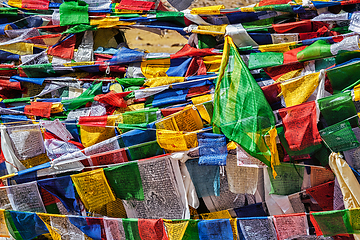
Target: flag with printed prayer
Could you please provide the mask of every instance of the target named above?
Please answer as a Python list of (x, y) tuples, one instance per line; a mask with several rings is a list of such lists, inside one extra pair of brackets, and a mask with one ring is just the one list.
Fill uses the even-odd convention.
[[(226, 37), (225, 41), (223, 57), (217, 82), (214, 97), (214, 113), (212, 122), (215, 128), (221, 130), (229, 140), (237, 142), (246, 151), (251, 155), (261, 160), (269, 166), (271, 161), (275, 165), (277, 164), (276, 157), (276, 142), (274, 145), (274, 135), (276, 138), (276, 129), (274, 132), (275, 118), (273, 112), (264, 95), (261, 89), (254, 79), (250, 72), (241, 58), (237, 50), (235, 45), (230, 37)], [(268, 133), (273, 133), (270, 142), (266, 143), (263, 136)], [(273, 145), (272, 149), (269, 145)]]

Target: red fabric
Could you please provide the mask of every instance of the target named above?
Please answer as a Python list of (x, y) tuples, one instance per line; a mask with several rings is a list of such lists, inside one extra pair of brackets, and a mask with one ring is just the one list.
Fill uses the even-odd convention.
[(51, 102), (31, 102), (31, 105), (26, 105), (24, 109), (24, 113), (28, 115), (40, 116), (42, 117), (49, 118), (51, 114), (51, 110), (52, 104)]
[[(126, 73), (126, 67), (122, 65), (113, 65), (111, 66), (110, 67), (109, 65), (110, 69), (110, 74), (111, 72), (122, 73)], [(104, 64), (100, 64), (99, 67), (99, 71), (101, 72), (105, 72), (108, 67), (108, 66), (108, 65)]]
[(119, 150), (115, 150), (107, 152), (97, 154), (90, 156), (91, 160), (92, 160), (93, 166), (97, 166), (104, 165), (119, 163), (128, 162), (128, 161), (125, 149), (117, 149)]
[(163, 221), (162, 219), (138, 219), (138, 224), (139, 234), (141, 239), (168, 240), (168, 238), (164, 228)]
[(285, 133), (285, 137), (290, 149), (294, 151), (299, 151), (304, 149), (310, 146), (320, 144), (322, 140), (319, 133), (317, 128), (316, 105), (315, 101), (313, 101), (291, 107), (280, 109), (279, 113), (282, 119), (283, 124)]
[(13, 89), (21, 91), (23, 90), (21, 86), (21, 83), (19, 82), (12, 82), (9, 80), (1, 80), (0, 78), (0, 87), (6, 88)]
[(37, 27), (37, 29), (51, 32), (57, 32), (61, 33), (67, 30), (67, 26), (53, 25), (49, 25), (45, 26)]
[(194, 57), (191, 61), (189, 65), (188, 69), (185, 75), (185, 77), (187, 77), (199, 75), (206, 75), (207, 71), (207, 70), (202, 58), (200, 57)]
[(275, 83), (270, 85), (261, 87), (262, 90), (266, 99), (270, 105), (276, 103), (280, 101), (280, 98), (278, 96), (281, 91), (280, 88), (280, 83)]
[(68, 142), (73, 144), (81, 150), (85, 148), (81, 143), (71, 140), (68, 141)]
[(140, 10), (147, 11), (153, 9), (155, 6), (155, 2), (138, 1), (130, 0), (122, 0), (116, 7), (116, 9), (120, 9), (135, 10)]
[(186, 107), (178, 107), (176, 108), (171, 108), (161, 109), (161, 112), (164, 117), (166, 117), (172, 114), (183, 110)]
[(63, 36), (60, 34), (46, 34), (48, 35), (44, 35), (32, 37), (25, 39), (26, 40), (33, 40), (40, 39), (53, 38)]
[(0, 70), (1, 68), (0, 72), (1, 76), (12, 76), (17, 74), (17, 70), (15, 69), (15, 65), (9, 64), (0, 64)]
[(118, 94), (113, 91), (108, 92), (110, 93), (102, 94), (98, 95), (94, 97), (94, 100), (99, 102), (108, 104), (113, 106), (125, 108), (127, 107), (127, 105), (123, 98), (118, 95)]
[(295, 63), (284, 65), (274, 67), (264, 68), (264, 71), (275, 81), (284, 74), (289, 72), (292, 71), (304, 68), (304, 64), (299, 62), (295, 62)]
[(354, 238), (352, 234), (341, 234), (333, 236), (332, 236), (334, 240), (354, 240)]
[(316, 235), (318, 236), (322, 236), (323, 234), (317, 222), (311, 213), (313, 212), (310, 212), (310, 220), (314, 227)]
[(55, 139), (59, 140), (64, 141), (59, 138), (59, 137), (52, 133), (47, 131), (46, 130), (43, 134), (44, 139)]
[(333, 94), (333, 90), (330, 80), (329, 81), (328, 77), (326, 77), (325, 82), (325, 90), (332, 94)]
[(329, 211), (334, 210), (333, 207), (334, 187), (334, 181), (331, 181), (326, 183), (307, 189), (306, 188), (306, 193), (310, 195), (316, 200), (318, 204), (322, 209), (324, 211)]
[(107, 116), (82, 116), (78, 118), (80, 119), (79, 120), (78, 124), (80, 125), (87, 126), (102, 127), (106, 127), (107, 121)]
[(46, 10), (48, 10), (49, 6), (49, 1), (47, 0), (22, 0), (22, 8), (29, 9)]
[(316, 32), (309, 32), (305, 33), (299, 33), (299, 36), (300, 40), (304, 40), (309, 39), (316, 38), (318, 37), (318, 33)]
[(202, 86), (190, 88), (188, 92), (186, 97), (189, 98), (200, 95), (206, 94), (210, 92), (209, 86), (207, 85), (203, 86)]
[(67, 39), (54, 47), (51, 47), (49, 48), (47, 53), (50, 55), (55, 56), (62, 58), (68, 59), (72, 59), (74, 54), (74, 50), (76, 41), (76, 35), (75, 35)]
[[(325, 29), (327, 30), (325, 32), (328, 31), (329, 24), (328, 24), (324, 22), (317, 21), (313, 21), (312, 24), (312, 31), (317, 32), (317, 31), (324, 32)], [(324, 27), (325, 27), (327, 28), (323, 28)], [(320, 30), (321, 29), (323, 30)]]
[(184, 57), (189, 57), (202, 56), (215, 55), (219, 55), (222, 53), (215, 53), (213, 52), (214, 48), (211, 48), (199, 49), (192, 47), (188, 44), (185, 45), (185, 46), (176, 53), (175, 54), (171, 54), (170, 57), (172, 59)]
[(264, 0), (262, 1), (261, 1), (257, 4), (260, 6), (273, 5), (282, 4), (286, 4), (290, 1), (286, 0)]
[(297, 53), (305, 49), (308, 46), (301, 46), (301, 47), (293, 49), (284, 53), (283, 55), (284, 57), (283, 64), (293, 63), (298, 62), (297, 57)]
[(112, 55), (103, 54), (95, 53), (94, 52), (95, 61), (103, 61), (110, 60), (112, 57)]
[(40, 186), (40, 190), (42, 201), (43, 199), (44, 206), (48, 206), (52, 204), (57, 204), (55, 203), (60, 202), (59, 199), (58, 199), (49, 192), (43, 188), (41, 187)]
[(273, 24), (272, 26), (276, 33), (294, 33), (307, 32), (311, 32), (312, 30), (312, 24), (311, 20), (305, 20), (301, 21), (288, 23), (278, 24)]
[(360, 3), (360, 0), (349, 0), (345, 1), (341, 1), (341, 5), (347, 5)]

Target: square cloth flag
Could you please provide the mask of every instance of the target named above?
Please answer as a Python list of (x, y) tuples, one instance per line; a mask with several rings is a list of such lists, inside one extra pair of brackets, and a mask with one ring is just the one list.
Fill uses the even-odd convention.
[(106, 179), (103, 169), (98, 169), (88, 172), (81, 173), (79, 174), (71, 175), (71, 177), (78, 193), (87, 210), (92, 211), (100, 208), (104, 205), (108, 203), (116, 200), (116, 199)]
[(226, 165), (226, 159), (228, 154), (227, 149), (226, 142), (226, 138), (225, 136), (221, 134), (205, 133), (198, 133), (197, 136), (199, 144), (199, 152), (200, 156), (199, 161), (199, 165), (218, 165), (222, 166)]
[(144, 200), (144, 194), (142, 185), (141, 178), (137, 162), (129, 162), (121, 165), (104, 169), (105, 175), (110, 185), (114, 191), (117, 198), (124, 199), (126, 200), (131, 199)]
[(338, 123), (324, 129), (320, 131), (320, 134), (326, 144), (326, 146), (330, 148), (333, 152), (346, 151), (355, 148), (359, 147), (359, 143), (355, 135), (349, 122), (350, 121), (343, 121)]

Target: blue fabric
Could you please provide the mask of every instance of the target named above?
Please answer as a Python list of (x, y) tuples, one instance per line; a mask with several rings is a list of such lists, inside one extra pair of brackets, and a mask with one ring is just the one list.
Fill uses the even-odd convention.
[(4, 123), (7, 123), (21, 121), (29, 121), (29, 119), (25, 116), (18, 115), (20, 116), (14, 115), (1, 115), (1, 118)]
[(306, 12), (305, 8), (301, 5), (293, 5), (295, 6), (291, 6), (294, 13), (305, 13)]
[(0, 59), (3, 60), (9, 60), (18, 61), (20, 57), (19, 56), (18, 54), (13, 54), (13, 53), (1, 50), (0, 51)]
[(226, 165), (226, 160), (228, 153), (226, 143), (226, 139), (225, 135), (212, 133), (203, 133), (203, 132), (197, 134), (198, 141), (199, 145), (199, 154), (200, 156), (199, 161), (199, 165), (217, 165), (222, 166)]
[(214, 220), (205, 220), (198, 222), (199, 238), (201, 240), (220, 240), (218, 239), (225, 240), (233, 240), (233, 234), (231, 225), (229, 219), (218, 219)]
[(5, 162), (1, 162), (3, 163), (0, 163), (0, 176), (4, 176), (8, 174), (6, 167), (6, 163)]
[(84, 233), (91, 238), (95, 240), (101, 240), (101, 226), (98, 224), (94, 224), (88, 225), (87, 220), (86, 222), (86, 217), (75, 217), (69, 216), (69, 218), (70, 222)]
[(59, 8), (61, 4), (62, 3), (49, 2), (49, 8)]
[[(80, 138), (78, 129), (76, 123), (78, 122), (75, 120), (67, 120), (65, 121), (65, 125), (66, 128), (71, 134), (77, 142), (81, 143), (81, 139)], [(66, 123), (70, 123), (68, 124), (66, 124)]]
[(100, 71), (99, 69), (99, 65), (83, 65), (79, 66), (70, 66), (74, 69), (79, 69), (83, 71), (91, 73), (95, 73)]
[(257, 43), (259, 44), (257, 45), (262, 45), (271, 44), (273, 43), (272, 40), (271, 34), (269, 33), (248, 33), (251, 38)]
[(35, 172), (36, 174), (36, 171), (47, 168), (51, 167), (51, 163), (50, 162), (46, 162), (46, 163), (39, 165), (33, 167), (28, 169), (22, 170), (18, 172), (18, 176), (25, 175), (29, 175), (27, 174), (32, 173)]
[[(11, 180), (15, 180), (17, 184), (21, 184), (29, 182), (36, 181), (37, 179), (37, 174), (36, 170), (32, 170), (34, 171), (28, 171), (25, 175), (24, 173), (20, 174), (17, 175), (11, 178)], [(24, 170), (25, 171), (29, 169)], [(19, 170), (18, 174), (20, 172)], [(49, 166), (50, 168), (50, 163)], [(31, 167), (30, 169), (32, 169)]]
[(262, 203), (255, 203), (257, 204), (253, 204), (246, 206), (238, 208), (235, 208), (234, 210), (238, 218), (243, 217), (254, 217), (267, 216), (263, 208)]
[(38, 99), (35, 101), (40, 102), (61, 102), (62, 99), (60, 98), (44, 98), (42, 99)]
[(177, 58), (175, 59), (171, 59), (170, 62), (170, 66), (166, 73), (168, 76), (179, 77), (184, 77), (186, 72), (187, 72), (189, 66), (192, 59), (193, 58)]
[[(26, 19), (25, 19), (27, 23), (28, 24), (24, 27), (21, 28), (34, 28), (42, 26), (43, 22), (42, 18), (38, 16), (30, 16), (30, 17), (27, 15), (23, 15), (24, 19), (26, 16)], [(21, 24), (22, 22), (23, 21), (19, 22)]]
[(46, 78), (31, 78), (16, 76), (12, 76), (10, 79), (10, 81), (15, 81), (26, 82), (33, 83), (38, 85), (42, 85), (45, 79)]
[(5, 24), (0, 24), (0, 35), (5, 35), (5, 28), (8, 27), (6, 26), (10, 24), (8, 23), (3, 23)]
[(156, 140), (156, 131), (154, 130), (145, 130), (133, 129), (135, 130), (131, 130), (121, 135), (121, 137), (123, 141), (125, 146), (127, 147), (135, 145), (142, 143), (148, 142)]
[(259, 20), (257, 13), (253, 12), (234, 12), (232, 13), (227, 13), (226, 15), (230, 23), (233, 24), (239, 23), (250, 22), (254, 21)]
[(316, 9), (328, 7), (332, 6), (341, 5), (341, 2), (330, 2), (316, 1), (312, 1), (313, 4)]
[(80, 213), (80, 209), (77, 203), (75, 195), (75, 191), (73, 186), (72, 181), (70, 176), (63, 176), (65, 177), (52, 178), (41, 180), (37, 182), (39, 186), (40, 186), (59, 199), (63, 204), (66, 209), (71, 213), (77, 212)]
[(153, 100), (152, 103), (152, 107), (158, 107), (166, 105), (174, 105), (174, 104), (186, 102), (186, 98), (188, 91), (188, 89), (184, 90), (176, 90), (168, 89), (170, 90), (166, 90), (155, 95)]
[(109, 61), (112, 63), (122, 64), (126, 63), (141, 62), (143, 59), (145, 55), (143, 52), (141, 52), (124, 47), (121, 47)]
[(197, 79), (195, 79), (187, 78), (187, 81), (175, 84), (172, 84), (172, 89), (176, 90), (181, 89), (187, 89), (193, 87), (198, 87), (202, 86), (207, 85), (213, 86), (213, 81), (211, 80), (205, 80), (193, 81)]
[(210, 196), (220, 196), (220, 172), (219, 166), (198, 166), (199, 159), (190, 159), (186, 161), (186, 166), (188, 170), (195, 187), (197, 194), (199, 198)]
[(37, 213), (25, 212), (9, 211), (10, 214), (15, 226), (24, 240), (30, 240), (40, 235), (44, 234), (49, 233), (49, 232), (46, 226), (42, 220), (35, 214)]

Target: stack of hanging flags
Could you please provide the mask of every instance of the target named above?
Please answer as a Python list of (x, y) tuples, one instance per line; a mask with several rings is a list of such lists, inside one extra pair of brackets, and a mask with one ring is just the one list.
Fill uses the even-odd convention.
[[(157, 239), (161, 240), (270, 239), (360, 239), (360, 131), (359, 127), (360, 97), (359, 67), (360, 63), (360, 0), (292, 0), (264, 0), (252, 5), (230, 8), (220, 5), (187, 9), (192, 1), (149, 1), (127, 0), (60, 1), (8, 0), (0, 10), (0, 238), (28, 240), (37, 238), (60, 239)], [(188, 39), (188, 43), (171, 53), (156, 53), (130, 47), (133, 39), (126, 39), (126, 29), (145, 30), (161, 35), (164, 31), (175, 32)]]

